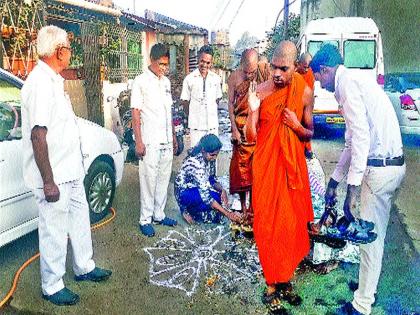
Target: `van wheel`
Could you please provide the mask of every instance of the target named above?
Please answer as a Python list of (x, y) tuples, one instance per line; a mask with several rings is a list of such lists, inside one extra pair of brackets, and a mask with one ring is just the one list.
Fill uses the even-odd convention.
[(103, 161), (95, 161), (91, 166), (85, 178), (84, 183), (87, 201), (90, 209), (90, 219), (91, 223), (97, 222), (105, 217), (109, 212), (114, 197), (116, 185), (115, 182), (115, 172), (109, 164)]

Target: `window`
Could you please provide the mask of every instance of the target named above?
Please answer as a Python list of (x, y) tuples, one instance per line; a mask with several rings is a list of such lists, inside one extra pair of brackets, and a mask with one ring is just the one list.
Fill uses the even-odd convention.
[(323, 44), (329, 44), (333, 45), (338, 48), (339, 47), (339, 43), (338, 41), (330, 40), (327, 40), (323, 41), (309, 41), (308, 46), (308, 52), (313, 56), (316, 54)]
[(349, 68), (371, 69), (375, 68), (376, 58), (375, 59), (376, 44), (374, 40), (346, 40), (344, 43), (344, 65)]
[(4, 79), (0, 77), (0, 141), (19, 139), (21, 138), (21, 116), (20, 93), (20, 89), (10, 83)]

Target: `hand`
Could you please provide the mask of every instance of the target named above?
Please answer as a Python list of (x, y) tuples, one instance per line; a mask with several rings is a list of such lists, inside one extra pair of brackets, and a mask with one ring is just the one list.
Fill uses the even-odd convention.
[(241, 135), (238, 129), (236, 128), (232, 130), (231, 142), (234, 144), (241, 144)]
[(336, 189), (338, 185), (338, 182), (331, 178), (328, 184), (325, 195), (325, 202), (326, 206), (334, 206), (336, 203), (336, 198), (337, 196)]
[(251, 111), (254, 112), (258, 110), (260, 106), (260, 100), (257, 94), (256, 89), (257, 85), (254, 81), (250, 83), (250, 85), (248, 93), (248, 100), (249, 106)]
[(221, 193), (221, 201), (224, 206), (228, 205), (228, 198), (226, 190), (223, 189)]
[(237, 223), (241, 223), (242, 219), (242, 216), (236, 212), (228, 212), (226, 215), (227, 218), (231, 221)]
[(146, 153), (146, 148), (143, 142), (136, 142), (135, 152), (136, 156), (139, 160), (142, 160)]
[(175, 156), (178, 150), (178, 142), (176, 136), (177, 135), (173, 135), (173, 153)]
[(60, 192), (58, 186), (53, 182), (49, 183), (45, 183), (43, 189), (46, 201), (49, 202), (56, 202), (59, 200), (60, 196)]
[(344, 202), (343, 209), (345, 217), (350, 221), (354, 221), (354, 217), (352, 213), (352, 212), (356, 207), (356, 205), (357, 191), (360, 186), (348, 185), (347, 191), (346, 198)]
[(301, 125), (297, 118), (296, 113), (287, 108), (286, 107), (283, 111), (283, 123), (289, 127), (293, 130), (294, 130), (300, 127)]

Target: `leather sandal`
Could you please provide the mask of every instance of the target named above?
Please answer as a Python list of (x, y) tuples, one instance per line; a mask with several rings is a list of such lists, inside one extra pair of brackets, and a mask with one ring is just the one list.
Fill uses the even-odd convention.
[(271, 294), (264, 293), (262, 297), (262, 302), (268, 309), (270, 314), (286, 315), (290, 314), (289, 313), (285, 307), (283, 306), (281, 298), (279, 296), (277, 291)]
[(371, 231), (366, 230), (361, 228), (361, 226), (353, 221), (349, 222), (347, 218), (343, 217), (337, 222), (337, 226), (328, 228), (327, 230), (329, 237), (337, 239), (342, 240), (348, 241), (355, 244), (367, 244), (372, 242), (376, 240), (377, 234)]

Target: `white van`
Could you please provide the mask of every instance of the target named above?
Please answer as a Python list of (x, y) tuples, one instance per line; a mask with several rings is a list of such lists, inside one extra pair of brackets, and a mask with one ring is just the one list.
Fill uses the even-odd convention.
[[(298, 45), (301, 53), (309, 52), (313, 57), (320, 48), (322, 44), (327, 43), (334, 45), (338, 48), (343, 57), (345, 66), (350, 69), (361, 69), (366, 71), (366, 75), (372, 76), (377, 80), (378, 84), (384, 85), (384, 67), (381, 35), (374, 21), (370, 18), (356, 17), (337, 17), (333, 18), (316, 19), (309, 22), (299, 40)], [(333, 94), (321, 88), (319, 82), (315, 82), (315, 88), (314, 93), (315, 97), (314, 112), (313, 110), (315, 127), (321, 125), (334, 128), (344, 127), (344, 118), (338, 112), (338, 105)]]

